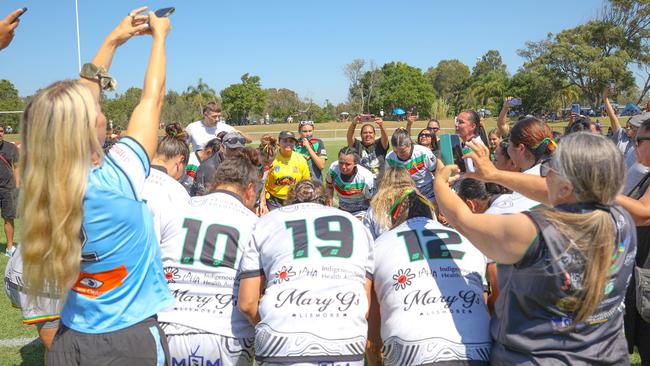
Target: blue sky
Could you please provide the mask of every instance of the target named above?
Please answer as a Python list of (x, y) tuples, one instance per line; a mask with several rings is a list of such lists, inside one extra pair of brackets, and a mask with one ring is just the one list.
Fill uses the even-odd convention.
[[(437, 1), (433, 0), (395, 1), (376, 0), (284, 1), (167, 1), (79, 0), (82, 63), (90, 61), (102, 40), (128, 11), (142, 4), (154, 9), (169, 6), (176, 6), (168, 42), (168, 88), (181, 91), (201, 78), (217, 91), (239, 81), (241, 74), (248, 73), (260, 76), (263, 88), (289, 88), (320, 103), (328, 99), (336, 104), (347, 98), (347, 81), (342, 71), (343, 66), (356, 58), (373, 59), (379, 65), (392, 61), (402, 61), (425, 70), (444, 59), (458, 59), (471, 67), (489, 49), (499, 50), (510, 72), (514, 73), (523, 61), (515, 52), (529, 40), (541, 40), (550, 32), (556, 33), (584, 22), (595, 15), (602, 6), (602, 0), (551, 0), (539, 1), (505, 0), (497, 2), (482, 0)], [(1, 17), (22, 6), (30, 8), (22, 18), (13, 43), (0, 53), (0, 78), (12, 81), (23, 97), (56, 80), (76, 77), (78, 70), (77, 61), (74, 0), (2, 0), (0, 4)], [(132, 86), (141, 86), (150, 44), (148, 37), (139, 37), (119, 48), (110, 71), (118, 81), (118, 93)]]

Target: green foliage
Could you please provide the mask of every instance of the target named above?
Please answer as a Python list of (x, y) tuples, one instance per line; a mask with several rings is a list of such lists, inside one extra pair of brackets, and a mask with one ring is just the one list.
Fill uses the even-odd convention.
[(409, 109), (414, 106), (416, 106), (422, 117), (428, 117), (428, 113), (435, 97), (433, 87), (421, 70), (401, 62), (392, 62), (384, 65), (381, 69), (383, 75), (382, 81), (377, 90), (377, 94), (372, 102), (370, 110), (375, 114), (381, 109), (387, 111), (391, 111), (393, 107), (399, 107)]
[(260, 76), (252, 76), (247, 73), (241, 76), (241, 83), (230, 85), (221, 91), (221, 95), (223, 107), (228, 119), (237, 122), (241, 122), (250, 117), (253, 113), (258, 114), (262, 113), (266, 104), (266, 94), (262, 89), (260, 85)]
[[(9, 80), (2, 79), (0, 82), (0, 111), (19, 111), (24, 109), (23, 101), (20, 97), (17, 90)], [(11, 126), (16, 130), (21, 118), (21, 114), (15, 114), (0, 114), (0, 123)]]
[(429, 80), (436, 94), (445, 101), (449, 106), (451, 111), (456, 113), (460, 112), (463, 108), (464, 99), (466, 91), (470, 78), (470, 71), (469, 67), (458, 60), (441, 60), (435, 68), (429, 68), (425, 74)]
[(300, 109), (301, 100), (295, 91), (284, 88), (279, 89), (267, 89), (263, 92), (267, 93), (265, 111), (269, 113), (272, 118), (276, 118), (280, 121), (284, 122), (288, 116), (297, 114)]
[(102, 101), (102, 110), (108, 120), (113, 122), (113, 128), (125, 129), (127, 127), (129, 119), (133, 111), (139, 102), (142, 94), (142, 89), (134, 87), (130, 87), (123, 95), (117, 94), (114, 98), (110, 99), (104, 98)]
[(502, 63), (502, 58), (498, 50), (490, 50), (485, 54), (483, 55), (474, 67), (472, 71), (472, 78), (479, 78), (487, 74), (497, 71), (497, 72), (506, 73), (506, 65)]

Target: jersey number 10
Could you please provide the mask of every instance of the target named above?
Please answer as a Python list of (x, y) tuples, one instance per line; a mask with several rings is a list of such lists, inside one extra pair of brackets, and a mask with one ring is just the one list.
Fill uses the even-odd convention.
[[(238, 230), (232, 227), (218, 224), (210, 224), (205, 230), (204, 239), (200, 256), (200, 262), (205, 265), (211, 267), (221, 267), (234, 268), (237, 255), (240, 234)], [(202, 223), (200, 220), (186, 218), (183, 223), (183, 227), (188, 230), (186, 235), (181, 258), (180, 263), (190, 265), (194, 264), (194, 259), (200, 231)], [(214, 258), (215, 254), (216, 246), (219, 236), (224, 236), (226, 240), (224, 253), (221, 259)]]

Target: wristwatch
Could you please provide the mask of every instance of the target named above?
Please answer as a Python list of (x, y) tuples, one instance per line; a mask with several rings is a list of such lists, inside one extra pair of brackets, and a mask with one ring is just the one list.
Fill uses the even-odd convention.
[(92, 63), (87, 63), (83, 65), (79, 75), (84, 78), (91, 80), (96, 80), (99, 84), (101, 89), (111, 91), (115, 89), (116, 85), (116, 80), (108, 74), (106, 70), (101, 66), (97, 66)]

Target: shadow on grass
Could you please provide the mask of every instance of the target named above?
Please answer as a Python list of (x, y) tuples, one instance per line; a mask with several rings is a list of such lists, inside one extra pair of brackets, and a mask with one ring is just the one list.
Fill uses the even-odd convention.
[(20, 354), (22, 359), (21, 366), (44, 365), (44, 361), (45, 349), (43, 345), (38, 338), (32, 342), (24, 346), (20, 350)]

